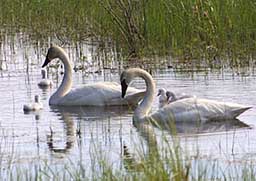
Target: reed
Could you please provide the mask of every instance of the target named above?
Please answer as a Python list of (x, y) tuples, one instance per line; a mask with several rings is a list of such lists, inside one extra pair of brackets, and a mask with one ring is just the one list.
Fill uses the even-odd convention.
[(123, 51), (123, 53), (132, 57), (149, 57), (153, 55), (171, 55), (180, 59), (188, 60), (193, 59), (203, 59), (212, 60), (220, 57), (231, 60), (235, 63), (237, 60), (247, 60), (254, 57), (256, 39), (255, 35), (256, 5), (252, 0), (186, 0), (182, 1), (174, 0), (144, 0), (140, 1), (126, 0), (89, 0), (85, 1), (77, 0), (64, 1), (60, 0), (49, 1), (25, 0), (8, 0), (6, 1), (0, 0), (0, 28), (3, 36), (4, 33), (13, 34), (19, 32), (23, 32), (30, 35), (34, 40), (45, 40), (49, 37), (60, 39), (64, 42), (75, 41), (81, 41), (94, 38), (101, 42), (111, 41), (114, 46), (120, 47)]
[(162, 140), (166, 147), (159, 148), (158, 151), (154, 150), (146, 153), (142, 145), (135, 145), (135, 150), (131, 153), (129, 148), (125, 147), (122, 157), (124, 166), (118, 167), (108, 159), (107, 154), (97, 146), (97, 142), (91, 144), (91, 161), (81, 161), (68, 160), (63, 164), (54, 164), (49, 161), (38, 160), (38, 161), (27, 163), (14, 163), (12, 158), (10, 158), (10, 163), (7, 165), (3, 163), (0, 164), (0, 174), (2, 179), (7, 180), (178, 180), (255, 180), (256, 173), (253, 161), (238, 164), (234, 163), (226, 163), (224, 161), (208, 158), (204, 158), (198, 152), (196, 157), (194, 156), (182, 148), (177, 137), (173, 137), (174, 141), (171, 143), (169, 138), (163, 135)]

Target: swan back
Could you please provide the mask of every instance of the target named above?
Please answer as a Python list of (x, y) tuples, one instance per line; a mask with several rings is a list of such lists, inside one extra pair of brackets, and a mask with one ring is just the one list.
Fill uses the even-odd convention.
[(57, 102), (52, 102), (51, 103), (52, 99), (50, 99), (50, 105), (66, 105), (70, 106), (74, 105), (95, 106), (107, 106), (130, 105), (132, 106), (137, 105), (140, 100), (144, 97), (145, 93), (145, 91), (141, 91), (137, 89), (133, 88), (128, 88), (127, 92), (127, 96), (123, 99), (122, 97), (121, 99), (120, 85), (114, 82), (100, 82), (98, 83), (90, 84), (79, 87), (75, 89), (73, 89), (66, 95), (60, 99), (57, 100)]
[(245, 106), (233, 103), (228, 103), (211, 100), (205, 99), (199, 99), (194, 97), (192, 98), (182, 99), (169, 104), (163, 108), (154, 113), (149, 116), (150, 119), (154, 120), (158, 123), (164, 124), (168, 124), (176, 122), (200, 122), (215, 121), (230, 120), (234, 119), (245, 111), (251, 108), (250, 106)]

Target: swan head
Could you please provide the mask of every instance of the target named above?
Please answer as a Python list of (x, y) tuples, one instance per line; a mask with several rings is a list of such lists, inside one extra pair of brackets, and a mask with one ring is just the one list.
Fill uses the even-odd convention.
[(167, 91), (166, 93), (167, 99), (168, 101), (171, 97), (171, 100), (175, 99), (176, 97), (174, 93), (170, 91)]
[(166, 90), (164, 88), (160, 88), (158, 91), (158, 92), (157, 96), (164, 95), (166, 94)]
[(121, 74), (121, 75), (120, 79), (122, 91), (122, 93), (121, 97), (124, 98), (125, 95), (128, 87), (128, 83), (129, 84), (127, 80), (126, 79), (124, 72)]
[(125, 95), (129, 84), (130, 84), (133, 79), (135, 74), (133, 73), (132, 72), (133, 69), (128, 69), (124, 71), (123, 71), (120, 77), (120, 79), (122, 90), (122, 97), (123, 99)]
[(51, 45), (50, 49), (49, 47), (46, 57), (46, 58), (43, 65), (42, 64), (42, 68), (43, 68), (49, 64), (47, 63), (49, 63), (54, 59), (59, 57), (59, 56), (63, 51), (61, 48), (55, 45)]

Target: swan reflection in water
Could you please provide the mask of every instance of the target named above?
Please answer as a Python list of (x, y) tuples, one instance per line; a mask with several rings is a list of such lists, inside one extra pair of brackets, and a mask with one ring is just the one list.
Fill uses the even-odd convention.
[[(167, 124), (160, 122), (150, 121), (151, 125), (158, 128), (165, 130), (173, 134), (177, 133), (180, 134), (194, 134), (209, 133), (218, 132), (229, 131), (238, 129), (243, 128), (250, 128), (250, 126), (243, 122), (242, 122), (238, 119), (231, 119), (227, 120), (220, 120), (203, 122), (197, 121), (199, 122), (190, 121), (192, 122), (186, 121), (180, 121), (173, 123)], [(136, 123), (133, 124), (136, 125)]]
[(62, 148), (60, 148), (56, 146), (54, 146), (54, 140), (53, 138), (54, 132), (51, 127), (50, 135), (47, 135), (47, 144), (49, 149), (53, 154), (54, 152), (54, 156), (64, 156), (70, 152), (70, 151), (73, 147), (75, 143), (76, 137), (76, 131), (73, 119), (72, 118), (69, 113), (65, 112), (61, 112), (61, 118), (63, 121), (64, 125), (64, 129), (66, 133), (65, 136), (65, 146)]
[(65, 146), (61, 148), (54, 145), (54, 142), (56, 145), (57, 141), (54, 138), (54, 130), (51, 129), (50, 133), (47, 137), (47, 144), (49, 149), (53, 154), (55, 156), (59, 157), (63, 157), (69, 153), (70, 153), (70, 150), (74, 147), (77, 135), (80, 136), (81, 132), (79, 127), (78, 130), (76, 124), (75, 126), (75, 121), (79, 119), (80, 120), (88, 121), (101, 120), (109, 120), (109, 118), (112, 118), (122, 116), (129, 114), (131, 115), (133, 112), (134, 107), (121, 106), (101, 107), (75, 106), (50, 106), (51, 111), (58, 115), (60, 118), (60, 120), (63, 120), (65, 135)]
[(58, 114), (64, 112), (71, 114), (69, 115), (75, 118), (83, 118), (91, 120), (92, 119), (93, 121), (93, 118), (103, 118), (116, 117), (125, 115), (130, 114), (130, 116), (135, 108), (136, 107), (130, 106), (50, 106), (51, 110), (56, 113)]
[[(157, 137), (155, 133), (154, 127), (162, 131), (166, 131), (171, 134), (175, 136), (189, 136), (199, 134), (207, 134), (219, 132), (219, 133), (224, 132), (236, 131), (238, 129), (250, 129), (251, 127), (237, 119), (227, 120), (203, 122), (198, 122), (196, 125), (195, 122), (177, 122), (172, 125), (160, 125), (148, 122), (137, 122), (133, 121), (133, 125), (145, 141), (147, 149), (146, 155), (145, 159), (152, 159), (150, 155), (154, 155), (155, 156), (160, 157), (159, 148), (157, 141)], [(125, 144), (123, 147), (123, 160), (125, 168), (129, 170), (134, 169), (138, 170), (143, 168), (143, 164), (135, 159), (130, 152), (128, 147)]]
[(41, 118), (42, 110), (37, 110), (39, 111), (24, 111), (26, 112), (23, 111), (24, 114), (30, 116), (30, 115), (35, 116), (35, 120), (40, 120)]

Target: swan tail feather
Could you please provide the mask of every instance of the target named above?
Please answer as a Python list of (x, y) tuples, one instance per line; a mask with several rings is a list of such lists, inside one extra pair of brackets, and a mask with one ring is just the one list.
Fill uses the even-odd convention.
[(247, 106), (249, 107), (245, 107), (237, 109), (231, 111), (231, 114), (233, 117), (234, 118), (238, 117), (239, 115), (248, 110), (252, 108), (251, 106)]

